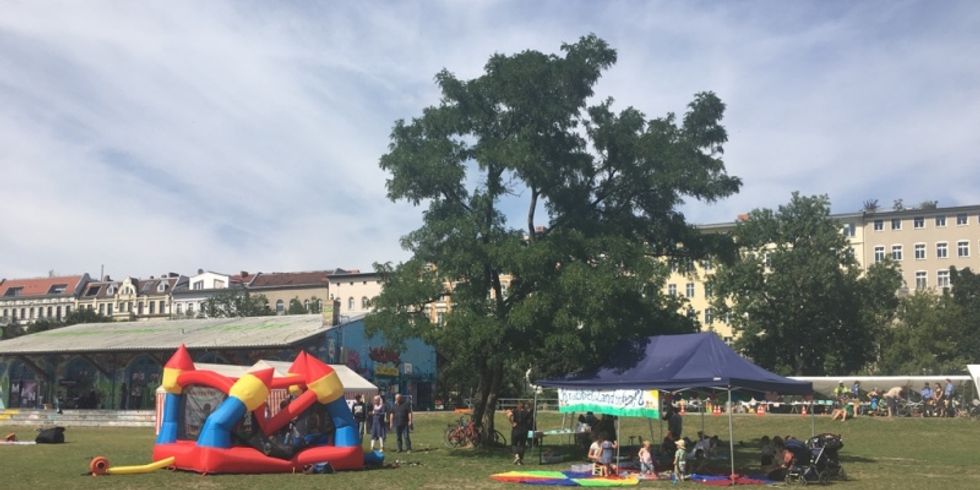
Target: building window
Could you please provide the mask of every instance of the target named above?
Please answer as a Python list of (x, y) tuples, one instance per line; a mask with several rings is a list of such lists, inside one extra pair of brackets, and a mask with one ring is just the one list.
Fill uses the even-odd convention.
[(677, 296), (677, 285), (675, 284), (669, 284), (668, 287), (668, 294), (672, 296)]
[(882, 262), (885, 258), (885, 246), (874, 246), (874, 262), (877, 263)]
[(940, 259), (944, 259), (948, 258), (948, 244), (945, 242), (940, 242), (936, 244), (936, 256)]
[(713, 309), (709, 307), (704, 312), (705, 324), (709, 325), (713, 324), (714, 320), (714, 316)]
[(856, 228), (854, 224), (850, 223), (851, 224), (847, 224), (843, 225), (842, 230), (843, 235), (847, 237), (854, 237)]
[(713, 269), (713, 263), (711, 259), (703, 259), (701, 262), (702, 269), (706, 271), (709, 271)]
[(891, 219), (891, 229), (894, 230), (901, 230), (902, 226), (902, 220), (899, 218), (895, 218)]
[(927, 288), (927, 271), (916, 271), (915, 276), (915, 286), (916, 290), (923, 290)]
[(711, 284), (706, 283), (704, 286), (704, 290), (705, 298), (711, 298), (713, 294)]
[(697, 312), (692, 308), (688, 308), (687, 313), (687, 317), (690, 319), (695, 320), (697, 316)]
[(181, 303), (177, 303), (176, 306), (176, 314), (178, 315), (182, 314), (183, 308), (183, 304)]
[[(193, 316), (194, 314), (194, 303), (188, 303), (187, 306), (187, 311), (186, 309), (187, 316)], [(278, 310), (278, 304), (277, 306), (277, 312)]]
[(687, 283), (686, 286), (686, 297), (689, 298), (693, 298), (695, 295), (695, 287), (694, 283)]
[(107, 314), (108, 316), (112, 316), (114, 313), (114, 305), (111, 303), (110, 303), (106, 305), (107, 307)]
[(194, 281), (192, 289), (197, 290), (203, 290), (204, 288), (204, 280)]
[(56, 316), (59, 321), (62, 317), (62, 306), (58, 306), (56, 310)]
[(165, 302), (162, 300), (161, 299), (158, 303), (159, 310), (159, 314), (164, 314), (166, 313), (165, 308)]
[(49, 306), (48, 306), (46, 312), (46, 317), (48, 317), (49, 318), (53, 316), (53, 307)]
[(946, 225), (946, 216), (944, 215), (942, 216), (936, 216), (935, 219), (935, 226), (938, 227), (945, 227)]
[(276, 314), (281, 315), (283, 314), (285, 310), (285, 306), (284, 301), (280, 299), (276, 301), (275, 309), (276, 313)]
[(369, 300), (367, 296), (361, 298), (361, 306), (362, 310), (367, 310), (369, 306)]
[(926, 245), (923, 243), (918, 243), (914, 245), (914, 256), (916, 260), (922, 260), (926, 259)]
[(139, 302), (137, 306), (138, 311), (138, 315), (142, 316), (144, 311), (144, 304), (143, 302)]
[(349, 312), (354, 310), (355, 305), (355, 301), (354, 297), (349, 297), (348, 302), (348, 310)]
[(957, 257), (969, 257), (969, 242), (965, 240), (957, 241)]
[(99, 304), (99, 313), (100, 315), (104, 315), (105, 313), (105, 304)]
[(961, 226), (969, 224), (968, 223), (968, 215), (965, 213), (961, 213), (956, 215), (956, 222), (957, 226)]
[(155, 302), (151, 301), (148, 304), (148, 311), (149, 315), (154, 315), (155, 313)]
[(445, 313), (443, 312), (437, 312), (436, 317), (436, 321), (437, 325), (441, 326), (445, 324)]
[(950, 285), (950, 278), (948, 269), (947, 269), (937, 271), (937, 286), (940, 288), (948, 288)]
[(873, 223), (873, 227), (874, 231), (882, 231), (883, 229), (883, 220), (879, 219), (875, 219)]
[(902, 245), (893, 245), (891, 251), (892, 259), (898, 261), (902, 261), (903, 257)]
[(924, 227), (924, 217), (914, 217), (913, 219), (913, 223), (914, 229), (923, 229)]

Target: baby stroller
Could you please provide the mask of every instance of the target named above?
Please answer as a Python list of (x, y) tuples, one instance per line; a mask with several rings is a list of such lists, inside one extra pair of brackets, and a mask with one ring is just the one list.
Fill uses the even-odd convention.
[(805, 444), (797, 440), (786, 441), (786, 447), (793, 455), (794, 462), (787, 471), (785, 479), (787, 484), (798, 483), (805, 485), (809, 483), (818, 482), (822, 484), (828, 483), (832, 478), (846, 479), (846, 475), (838, 459), (838, 452), (843, 446), (840, 437), (832, 434), (822, 434), (812, 438)]
[(812, 454), (816, 457), (814, 463), (817, 467), (818, 472), (824, 481), (832, 479), (845, 480), (847, 479), (846, 473), (840, 462), (839, 456), (839, 452), (844, 446), (842, 439), (839, 435), (825, 433), (812, 437), (807, 441), (807, 445), (810, 449)]

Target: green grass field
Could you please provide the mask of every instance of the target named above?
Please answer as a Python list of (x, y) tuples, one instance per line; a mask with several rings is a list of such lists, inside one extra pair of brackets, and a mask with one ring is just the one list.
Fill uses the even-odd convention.
[[(490, 481), (488, 475), (513, 469), (509, 452), (505, 449), (494, 450), (446, 449), (442, 442), (443, 431), (454, 415), (442, 413), (419, 413), (413, 438), (416, 451), (411, 454), (398, 454), (393, 451), (394, 437), (389, 435), (387, 459), (420, 463), (396, 468), (322, 475), (221, 475), (201, 476), (191, 473), (163, 471), (145, 475), (97, 477), (85, 476), (89, 460), (96, 455), (107, 456), (114, 466), (149, 463), (153, 441), (152, 429), (101, 429), (69, 428), (65, 445), (0, 446), (0, 488), (206, 488), (252, 489), (265, 488), (315, 488), (319, 487), (392, 489), (409, 488), (536, 488)], [(842, 433), (845, 441), (842, 460), (851, 482), (835, 482), (833, 486), (843, 488), (980, 488), (980, 421), (964, 419), (885, 419), (863, 418), (842, 423), (831, 421), (825, 416), (816, 418), (816, 431)], [(796, 416), (740, 416), (735, 419), (736, 465), (750, 468), (759, 461), (755, 442), (763, 435), (795, 435), (803, 439), (810, 435), (810, 419)], [(624, 419), (620, 438), (625, 441), (629, 435), (649, 435), (646, 420)], [(705, 428), (708, 434), (719, 434), (727, 443), (727, 418), (705, 417)], [(526, 469), (566, 470), (571, 462), (538, 466), (536, 451), (528, 456)], [(701, 417), (689, 415), (684, 420), (684, 433), (693, 435), (701, 426)], [(0, 427), (2, 433), (13, 431), (22, 439), (32, 439), (35, 431), (29, 427)], [(560, 416), (551, 414), (542, 417), (541, 429), (559, 426)], [(668, 487), (670, 482), (643, 482), (640, 487)], [(686, 487), (707, 488), (697, 483), (683, 483)]]

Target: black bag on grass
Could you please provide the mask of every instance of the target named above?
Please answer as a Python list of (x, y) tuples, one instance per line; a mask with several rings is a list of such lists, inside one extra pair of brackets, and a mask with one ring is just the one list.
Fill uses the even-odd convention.
[(50, 428), (40, 430), (35, 440), (36, 443), (41, 444), (48, 444), (65, 443), (65, 438), (64, 433), (66, 428), (57, 426)]

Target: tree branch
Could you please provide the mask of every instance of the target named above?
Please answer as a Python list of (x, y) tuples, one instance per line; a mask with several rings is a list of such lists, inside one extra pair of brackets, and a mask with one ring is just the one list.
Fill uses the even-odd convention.
[(535, 238), (535, 233), (534, 218), (538, 196), (538, 189), (532, 186), (531, 189), (531, 201), (529, 206), (528, 215), (528, 236), (530, 241), (533, 241)]

